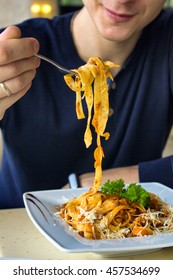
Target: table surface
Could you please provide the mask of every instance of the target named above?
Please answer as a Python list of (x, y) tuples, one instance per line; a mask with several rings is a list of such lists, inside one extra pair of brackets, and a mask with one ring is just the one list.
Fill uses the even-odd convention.
[[(76, 259), (85, 260), (97, 260), (102, 259), (103, 256), (91, 253), (67, 253), (62, 251), (58, 249), (44, 237), (34, 225), (30, 219), (24, 207), (18, 209), (0, 210), (0, 258), (16, 258), (38, 260), (72, 260)], [(157, 251), (148, 253), (125, 257), (114, 257), (111, 259), (128, 260), (173, 260), (173, 247), (162, 249)]]

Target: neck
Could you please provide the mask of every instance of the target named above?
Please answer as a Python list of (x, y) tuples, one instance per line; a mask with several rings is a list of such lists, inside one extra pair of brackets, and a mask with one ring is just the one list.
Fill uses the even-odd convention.
[(103, 60), (109, 60), (115, 63), (122, 65), (125, 61), (134, 48), (139, 38), (140, 34), (138, 34), (132, 38), (125, 41), (115, 41), (108, 40), (102, 37), (98, 31), (85, 7), (77, 13), (73, 19), (71, 28), (72, 34), (77, 51), (80, 57), (86, 62), (90, 57), (94, 56), (98, 56)]

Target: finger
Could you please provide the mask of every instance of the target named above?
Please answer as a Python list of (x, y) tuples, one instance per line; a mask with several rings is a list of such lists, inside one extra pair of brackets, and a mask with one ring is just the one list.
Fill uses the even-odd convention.
[[(6, 80), (5, 82), (5, 86), (11, 93), (10, 97), (14, 94), (22, 90), (33, 80), (36, 74), (36, 69), (25, 72), (18, 76), (9, 80)], [(2, 98), (6, 96), (7, 95), (3, 89), (4, 88), (0, 87), (0, 98)]]
[(19, 28), (15, 26), (10, 26), (5, 29), (0, 35), (0, 65), (4, 65), (13, 61), (32, 56), (36, 54), (38, 52), (39, 48), (39, 42), (34, 38), (21, 38), (21, 32)]
[(69, 184), (66, 184), (66, 185), (61, 188), (63, 189), (69, 189)]
[(6, 65), (1, 66), (0, 69), (0, 82), (3, 82), (8, 80), (14, 77), (18, 76), (24, 72), (38, 68), (40, 64), (40, 59), (36, 57), (30, 57), (32, 58), (28, 58), (14, 62), (10, 63)]
[(10, 90), (5, 83), (6, 82), (2, 82), (1, 84), (0, 82), (0, 87), (2, 92), (3, 92), (5, 96), (10, 96), (12, 94)]
[(92, 173), (86, 173), (79, 176), (79, 180), (81, 188), (82, 187), (91, 187), (93, 185), (94, 179), (94, 173), (90, 172)]
[(20, 29), (16, 26), (10, 26), (8, 27), (1, 33), (0, 40), (5, 39), (15, 38), (19, 38), (21, 37), (21, 33)]
[(5, 97), (1, 99), (0, 106), (0, 119), (1, 121), (4, 115), (6, 110), (11, 106), (23, 96), (25, 95), (25, 94), (30, 88), (32, 84), (31, 82), (30, 84), (29, 84), (20, 91), (19, 92), (8, 97)]
[(32, 38), (21, 38), (19, 39), (15, 39), (1, 40), (0, 45), (0, 65), (4, 65), (12, 62), (33, 56), (38, 52), (39, 48), (39, 43), (36, 39)]

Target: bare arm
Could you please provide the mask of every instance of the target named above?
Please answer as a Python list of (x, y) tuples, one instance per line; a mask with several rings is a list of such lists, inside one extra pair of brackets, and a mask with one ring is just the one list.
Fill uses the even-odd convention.
[[(133, 166), (125, 167), (109, 169), (103, 171), (102, 183), (104, 184), (107, 180), (114, 181), (114, 180), (122, 178), (126, 184), (139, 182), (139, 175), (138, 166), (137, 165)], [(89, 173), (82, 174), (79, 178), (79, 182), (81, 187), (90, 187), (93, 185), (95, 173), (93, 172)], [(69, 188), (69, 184), (67, 184), (62, 188)]]
[[(122, 178), (126, 184), (131, 183), (139, 182), (139, 178), (138, 167), (136, 164), (136, 166), (124, 167), (116, 168), (105, 170), (104, 169), (103, 174), (102, 183), (105, 183), (108, 179), (111, 181)], [(84, 174), (79, 177), (81, 187), (82, 186), (87, 187), (87, 186), (89, 187), (93, 185), (94, 177), (94, 173), (87, 173), (85, 174)]]

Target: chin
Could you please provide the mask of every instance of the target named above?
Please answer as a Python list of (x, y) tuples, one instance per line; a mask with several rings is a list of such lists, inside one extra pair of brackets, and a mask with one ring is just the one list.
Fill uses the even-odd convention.
[(139, 31), (135, 25), (135, 23), (134, 22), (130, 22), (126, 23), (127, 22), (113, 24), (108, 21), (104, 20), (106, 19), (104, 18), (99, 17), (96, 23), (97, 28), (101, 36), (105, 39), (113, 41), (126, 41), (129, 39), (137, 36), (138, 38)]
[(120, 30), (121, 31), (117, 31), (113, 30), (115, 31), (104, 30), (103, 32), (100, 32), (102, 37), (107, 40), (117, 42), (121, 42), (126, 41), (133, 36), (132, 35), (130, 32), (123, 32)]

